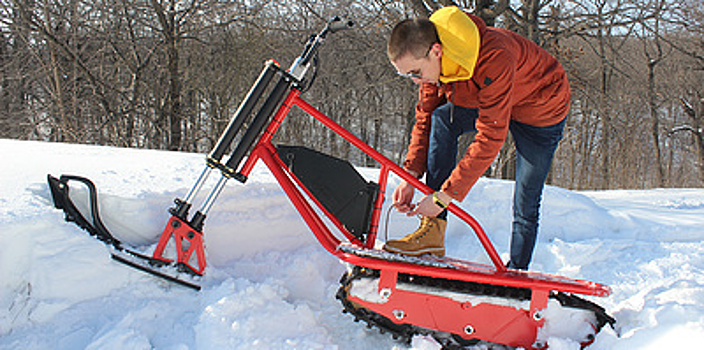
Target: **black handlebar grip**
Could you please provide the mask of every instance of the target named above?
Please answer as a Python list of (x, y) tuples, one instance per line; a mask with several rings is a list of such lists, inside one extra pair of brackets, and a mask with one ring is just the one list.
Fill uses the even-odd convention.
[(354, 22), (350, 20), (344, 20), (339, 17), (335, 17), (329, 22), (328, 26), (328, 30), (332, 33), (333, 33), (337, 31), (350, 29), (354, 26)]

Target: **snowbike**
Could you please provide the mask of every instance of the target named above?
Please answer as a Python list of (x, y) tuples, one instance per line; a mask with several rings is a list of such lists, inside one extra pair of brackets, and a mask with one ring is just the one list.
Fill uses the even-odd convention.
[[(431, 335), (446, 348), (462, 348), (480, 341), (530, 349), (545, 349), (548, 344), (541, 332), (548, 326), (551, 307), (566, 310), (587, 324), (589, 329), (577, 341), (587, 347), (604, 326), (616, 322), (601, 307), (576, 295), (608, 296), (611, 290), (603, 284), (540, 273), (507, 269), (478, 221), (457, 205), (451, 203), (447, 209), (471, 228), (491, 261), (490, 265), (454, 259), (429, 256), (409, 257), (386, 252), (375, 248), (387, 182), (391, 173), (410, 183), (421, 192), (428, 195), (432, 190), (350, 132), (303, 100), (300, 95), (310, 87), (317, 71), (318, 52), (328, 35), (352, 27), (352, 22), (334, 18), (316, 35), (312, 35), (289, 69), (282, 69), (276, 61), (268, 61), (206, 159), (205, 168), (184, 198), (175, 199), (170, 218), (152, 254), (145, 254), (125, 245), (113, 236), (100, 220), (95, 185), (87, 178), (66, 175), (56, 178), (49, 174), (49, 183), (56, 208), (64, 210), (67, 221), (73, 221), (110, 246), (114, 260), (197, 290), (206, 266), (203, 233), (204, 222), (215, 201), (229, 180), (246, 182), (256, 162), (261, 160), (271, 172), (324, 249), (348, 264), (349, 270), (342, 276), (337, 296), (347, 314), (402, 341), (409, 342), (414, 335)], [(302, 146), (273, 145), (272, 139), (294, 106), (300, 109), (375, 160), (380, 165), (378, 182), (366, 181), (349, 162)], [(69, 197), (71, 181), (82, 183), (89, 189), (91, 214), (85, 217)], [(206, 180), (213, 172), (221, 174), (219, 180), (211, 186), (198, 210), (190, 216), (194, 200), (203, 189)]]

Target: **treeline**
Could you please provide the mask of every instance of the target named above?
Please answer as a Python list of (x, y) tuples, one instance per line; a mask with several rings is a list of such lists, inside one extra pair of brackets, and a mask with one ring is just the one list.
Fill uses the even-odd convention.
[[(565, 138), (558, 151), (550, 182), (566, 188), (589, 189), (700, 186), (704, 185), (704, 4), (699, 0), (640, 0), (628, 1), (594, 0), (465, 0), (282, 0), (277, 1), (157, 0), (0, 0), (0, 137), (199, 152), (208, 152), (267, 60), (274, 58), (286, 68), (301, 50), (308, 36), (320, 30), (326, 21), (337, 14), (356, 21), (356, 30), (332, 36), (322, 50), (316, 82), (304, 96), (306, 100), (394, 160), (403, 160), (417, 95), (414, 84), (397, 76), (385, 55), (385, 41), (392, 26), (405, 17), (426, 16), (438, 7), (453, 3), (476, 13), (492, 25), (511, 29), (540, 44), (560, 59), (569, 74), (574, 95)], [(368, 158), (298, 111), (284, 123), (278, 142), (304, 144), (364, 166), (375, 166)], [(509, 141), (487, 176), (511, 178), (513, 151)]]

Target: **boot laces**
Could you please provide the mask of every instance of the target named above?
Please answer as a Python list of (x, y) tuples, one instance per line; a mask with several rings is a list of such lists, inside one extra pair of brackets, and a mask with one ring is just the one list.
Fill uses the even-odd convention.
[(415, 239), (419, 239), (424, 237), (429, 231), (433, 225), (433, 221), (432, 218), (428, 217), (423, 217), (421, 220), (421, 224), (419, 228), (414, 232), (413, 237)]

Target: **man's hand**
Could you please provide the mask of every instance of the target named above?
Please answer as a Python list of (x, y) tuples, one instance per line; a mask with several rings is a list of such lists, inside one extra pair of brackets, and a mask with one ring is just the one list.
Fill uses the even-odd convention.
[[(435, 204), (432, 193), (423, 197), (420, 201), (411, 212), (407, 213), (407, 215), (418, 215), (431, 217), (435, 217), (441, 213), (445, 209)], [(452, 199), (450, 196), (441, 191), (435, 193), (439, 200), (446, 205), (449, 205)]]
[[(414, 196), (415, 188), (405, 181), (402, 181), (400, 185), (395, 189), (392, 196), (393, 204), (399, 212), (408, 213), (414, 209), (415, 205), (411, 203)], [(409, 216), (414, 214), (408, 214)]]

